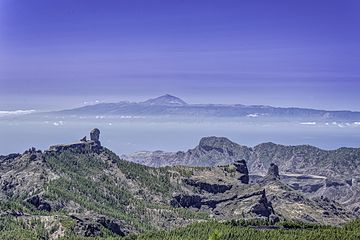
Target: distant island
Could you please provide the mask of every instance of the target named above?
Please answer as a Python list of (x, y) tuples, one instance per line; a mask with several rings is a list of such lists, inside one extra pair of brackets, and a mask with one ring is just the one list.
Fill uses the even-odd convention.
[(41, 114), (61, 116), (107, 116), (150, 117), (184, 118), (240, 118), (247, 121), (287, 121), (296, 120), (303, 121), (304, 124), (313, 124), (317, 122), (326, 122), (331, 125), (337, 121), (343, 121), (356, 125), (360, 125), (360, 112), (348, 111), (343, 110), (339, 111), (332, 111), (292, 107), (286, 108), (263, 105), (222, 104), (190, 104), (175, 96), (167, 94), (162, 96), (141, 102), (134, 102), (124, 101), (116, 103), (100, 103), (77, 108), (53, 112), (43, 113), (37, 113), (37, 115)]

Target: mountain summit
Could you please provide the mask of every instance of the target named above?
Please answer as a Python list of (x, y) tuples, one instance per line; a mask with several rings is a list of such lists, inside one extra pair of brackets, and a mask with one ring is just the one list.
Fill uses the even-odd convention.
[(176, 106), (183, 106), (187, 105), (187, 103), (181, 99), (177, 97), (167, 94), (156, 98), (150, 99), (144, 102), (145, 104), (154, 105), (159, 105)]

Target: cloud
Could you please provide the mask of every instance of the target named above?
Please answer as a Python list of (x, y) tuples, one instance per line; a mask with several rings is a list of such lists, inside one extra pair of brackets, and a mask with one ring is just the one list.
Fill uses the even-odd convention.
[(15, 110), (13, 111), (0, 111), (0, 117), (9, 116), (19, 115), (23, 115), (33, 113), (36, 111), (34, 110)]

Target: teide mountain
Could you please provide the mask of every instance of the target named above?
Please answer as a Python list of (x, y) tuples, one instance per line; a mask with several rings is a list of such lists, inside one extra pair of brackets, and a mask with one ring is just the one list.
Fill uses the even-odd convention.
[[(254, 183), (249, 182), (249, 170), (244, 160), (216, 167), (183, 167), (179, 166), (158, 168), (153, 168), (123, 160), (101, 145), (99, 137), (100, 130), (95, 129), (91, 134), (90, 140), (83, 138), (77, 143), (52, 146), (44, 152), (32, 148), (22, 154), (13, 154), (0, 157), (0, 216), (1, 222), (10, 222), (14, 227), (17, 223), (26, 228), (43, 226), (41, 233), (49, 238), (55, 239), (64, 236), (122, 236), (157, 229), (168, 229), (210, 219), (223, 220), (250, 219), (262, 219), (271, 224), (283, 219), (291, 219), (331, 224), (337, 224), (345, 222), (356, 217), (354, 213), (335, 201), (320, 197), (310, 198), (305, 196), (277, 178), (274, 165), (267, 178), (261, 179)], [(216, 146), (220, 149), (227, 145), (226, 140), (222, 144)], [(205, 147), (211, 143), (204, 141)]]
[[(77, 116), (121, 116), (154, 117), (197, 118), (201, 117), (212, 118), (242, 118), (253, 121), (256, 119), (260, 121), (263, 120), (287, 120), (316, 121), (347, 121), (348, 124), (354, 124), (360, 122), (360, 112), (342, 111), (330, 111), (299, 108), (283, 108), (259, 105), (246, 105), (236, 104), (232, 105), (220, 104), (188, 104), (180, 98), (173, 96), (167, 94), (159, 97), (142, 102), (133, 102), (105, 103), (96, 104), (73, 109), (47, 113), (44, 115)], [(36, 116), (42, 115), (39, 112)]]
[(186, 106), (187, 104), (186, 102), (179, 98), (168, 94), (152, 99), (150, 99), (142, 103), (149, 105), (153, 105), (170, 106)]

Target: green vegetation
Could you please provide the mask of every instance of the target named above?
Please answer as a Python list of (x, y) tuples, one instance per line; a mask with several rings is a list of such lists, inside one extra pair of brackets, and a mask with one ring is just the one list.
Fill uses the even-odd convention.
[(12, 240), (16, 239), (16, 240), (39, 239), (49, 239), (49, 233), (45, 230), (44, 226), (40, 221), (36, 220), (34, 220), (27, 222), (20, 220), (8, 217), (0, 217), (0, 239), (5, 240)]
[[(48, 154), (45, 159), (53, 171), (58, 172), (61, 177), (53, 180), (48, 183), (46, 187), (45, 198), (55, 202), (60, 200), (68, 202), (72, 201), (76, 203), (86, 210), (90, 210), (102, 215), (123, 220), (134, 226), (140, 231), (156, 230), (153, 220), (153, 215), (154, 211), (158, 211), (161, 215), (170, 218), (178, 217), (183, 218), (207, 219), (208, 215), (201, 212), (193, 212), (187, 209), (177, 209), (171, 208), (166, 204), (153, 203), (143, 200), (149, 195), (146, 191), (159, 195), (163, 198), (168, 199), (171, 193), (176, 189), (170, 182), (170, 173), (165, 169), (156, 169), (125, 161), (119, 159), (117, 155), (108, 150), (103, 156), (94, 156), (92, 152), (86, 153), (74, 153), (70, 150), (55, 154)], [(138, 187), (138, 193), (135, 195), (130, 192), (128, 184), (129, 180), (134, 181)], [(109, 173), (111, 167), (111, 163), (116, 165), (121, 172)]]
[(125, 174), (127, 178), (138, 181), (142, 187), (145, 187), (154, 192), (161, 193), (165, 195), (170, 196), (173, 189), (170, 182), (170, 173), (162, 168), (152, 168), (142, 165), (126, 161), (121, 161), (121, 160), (117, 162), (118, 166)]
[[(315, 240), (351, 240), (360, 239), (360, 221), (355, 221), (348, 224), (343, 227), (334, 227), (309, 224), (283, 222), (276, 226), (256, 225), (248, 223), (244, 221), (239, 222), (235, 221), (221, 223), (213, 221), (198, 223), (182, 228), (171, 231), (165, 231), (146, 233), (133, 239), (140, 240), (162, 239), (175, 240), (190, 240), (194, 239), (201, 240), (235, 240), (239, 239), (262, 240)], [(289, 224), (292, 228), (286, 228)], [(245, 227), (242, 225), (249, 225)]]
[[(107, 164), (88, 154), (77, 154), (76, 157), (67, 151), (55, 156), (49, 156), (46, 160), (53, 169), (62, 173), (63, 177), (50, 182), (46, 188), (46, 198), (52, 200), (62, 199), (68, 201), (72, 201), (89, 210), (115, 218), (124, 220), (143, 230), (150, 230), (151, 228), (149, 223), (151, 220), (145, 210), (145, 203), (138, 199), (134, 199), (130, 193), (121, 183), (121, 181), (117, 182), (115, 178), (111, 178), (102, 172), (108, 167)], [(130, 210), (124, 208), (130, 204), (136, 206)]]
[[(355, 240), (360, 239), (360, 220), (349, 223), (342, 227), (324, 226), (319, 225), (290, 222), (282, 222), (275, 226), (269, 226), (265, 225), (260, 221), (241, 221), (219, 222), (213, 221), (197, 223), (181, 228), (170, 231), (153, 231), (137, 235), (131, 235), (123, 238), (119, 237), (111, 236), (111, 234), (106, 234), (102, 237), (92, 238), (78, 237), (72, 234), (68, 234), (60, 239), (67, 240), (93, 240), (97, 239), (106, 240), (156, 240), (160, 239), (169, 240), (235, 240), (239, 239), (260, 240), (277, 240), (279, 239), (290, 240)], [(6, 240), (9, 239), (49, 239), (49, 234), (45, 229), (43, 225), (40, 221), (32, 221), (30, 224), (20, 220), (16, 220), (9, 218), (0, 218), (0, 239)], [(290, 228), (285, 226), (291, 226)]]

